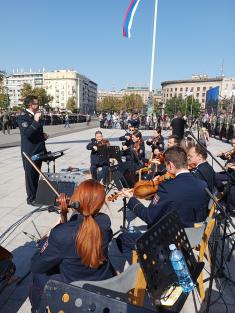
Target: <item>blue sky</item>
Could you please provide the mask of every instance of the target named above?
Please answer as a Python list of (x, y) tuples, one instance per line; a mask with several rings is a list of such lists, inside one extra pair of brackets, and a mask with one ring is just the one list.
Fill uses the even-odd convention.
[[(141, 0), (133, 22), (131, 40), (122, 37), (122, 25), (124, 14), (131, 0), (42, 0), (38, 1), (26, 0), (17, 0), (7, 1), (1, 0), (1, 8), (0, 27), (1, 31), (0, 42), (0, 69), (4, 69), (10, 72), (14, 69), (37, 70), (43, 67), (47, 70), (62, 69), (74, 69), (97, 82), (100, 89), (118, 89), (126, 87), (128, 83), (149, 85), (154, 4), (155, 0)], [(234, 57), (235, 47), (235, 0), (159, 0), (158, 11), (156, 61), (155, 65), (154, 84), (155, 88), (160, 86), (160, 82), (166, 80), (190, 78), (192, 73), (205, 73), (211, 76), (219, 75), (221, 63), (224, 59), (224, 72), (226, 76), (235, 76), (235, 61)]]

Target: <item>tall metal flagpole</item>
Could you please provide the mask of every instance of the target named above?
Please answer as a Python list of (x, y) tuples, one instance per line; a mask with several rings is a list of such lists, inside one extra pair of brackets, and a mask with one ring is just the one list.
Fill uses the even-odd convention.
[(148, 106), (148, 112), (151, 113), (153, 112), (153, 93), (152, 95), (153, 88), (153, 84), (154, 66), (155, 56), (156, 38), (157, 20), (157, 14), (158, 4), (158, 0), (155, 0), (155, 4), (154, 21), (153, 34), (152, 49), (151, 66), (150, 80), (149, 89), (149, 94), (150, 92), (149, 98), (150, 102)]

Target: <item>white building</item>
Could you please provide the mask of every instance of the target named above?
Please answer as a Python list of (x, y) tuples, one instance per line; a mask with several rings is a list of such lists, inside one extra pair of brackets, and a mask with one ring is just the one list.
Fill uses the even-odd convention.
[(30, 84), (33, 88), (38, 87), (42, 87), (46, 89), (48, 95), (52, 95), (53, 99), (49, 106), (54, 108), (65, 109), (69, 98), (74, 97), (75, 102), (77, 107), (81, 113), (88, 113), (93, 115), (95, 111), (97, 98), (97, 84), (86, 77), (74, 71), (66, 70), (55, 70), (57, 71), (45, 72), (28, 72), (14, 73), (8, 76), (5, 83), (9, 94), (11, 107), (22, 104), (21, 93), (22, 88), (25, 83)]
[(29, 84), (33, 87), (31, 88), (39, 87), (43, 87), (43, 73), (41, 72), (33, 72), (29, 71), (31, 72), (20, 72), (14, 73), (8, 76), (5, 82), (8, 93), (9, 95), (10, 103), (10, 107), (17, 106), (22, 103), (21, 94), (21, 90), (23, 86), (25, 83)]

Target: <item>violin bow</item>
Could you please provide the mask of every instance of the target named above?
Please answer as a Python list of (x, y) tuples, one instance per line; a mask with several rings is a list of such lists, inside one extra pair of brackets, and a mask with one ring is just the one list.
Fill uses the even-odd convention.
[(41, 171), (36, 165), (28, 156), (24, 151), (23, 154), (24, 156), (28, 161), (39, 174), (40, 175), (44, 178), (46, 182), (51, 189), (56, 195), (58, 197), (60, 197), (60, 194), (58, 192), (53, 186), (50, 182), (49, 180)]

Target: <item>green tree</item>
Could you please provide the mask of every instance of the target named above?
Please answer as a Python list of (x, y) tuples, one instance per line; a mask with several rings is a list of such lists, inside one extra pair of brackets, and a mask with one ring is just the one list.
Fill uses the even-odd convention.
[(143, 110), (143, 108), (144, 104), (141, 96), (137, 94), (132, 94), (130, 95), (125, 95), (122, 99), (122, 109), (126, 111), (131, 111), (136, 110), (134, 111), (139, 111), (139, 112)]
[(73, 112), (73, 114), (76, 110), (77, 109), (75, 97), (72, 97), (68, 98), (66, 105), (67, 110), (69, 110)]
[(183, 114), (181, 115), (191, 116), (191, 112), (194, 117), (198, 117), (200, 113), (200, 106), (201, 106), (197, 99), (196, 101), (193, 96), (189, 96), (185, 99), (180, 98), (182, 97), (174, 97), (168, 100), (167, 100), (165, 108), (165, 113), (171, 116), (173, 116), (179, 111)]
[(103, 98), (103, 100), (97, 103), (96, 110), (99, 112), (118, 111), (120, 111), (121, 101), (118, 99), (112, 96), (108, 96), (108, 97)]
[(49, 104), (53, 99), (53, 97), (47, 94), (46, 90), (43, 88), (36, 87), (34, 88), (29, 84), (25, 83), (22, 88), (21, 91), (21, 100), (22, 100), (26, 97), (30, 95), (37, 96), (39, 101), (40, 106), (44, 106), (43, 107)]

